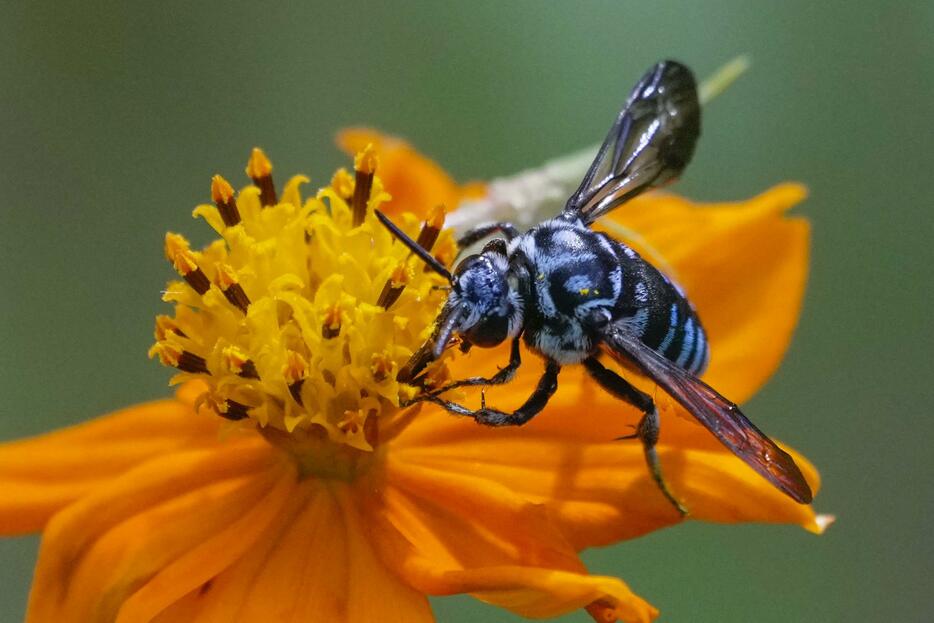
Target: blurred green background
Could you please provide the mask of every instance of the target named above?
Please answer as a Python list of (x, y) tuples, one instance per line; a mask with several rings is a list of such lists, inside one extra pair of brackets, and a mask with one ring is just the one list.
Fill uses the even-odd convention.
[[(690, 524), (584, 555), (593, 572), (619, 575), (662, 610), (662, 621), (926, 621), (934, 618), (932, 529), (932, 307), (931, 121), (934, 110), (934, 3), (813, 2), (753, 3), (737, 2), (401, 3), (393, 7), (350, 2), (310, 3), (300, 9), (200, 3), (5, 3), (0, 35), (0, 336), (0, 438), (9, 439), (76, 422), (129, 403), (166, 395), (167, 372), (145, 357), (161, 288), (171, 272), (162, 257), (162, 235), (167, 228), (207, 236), (188, 216), (194, 204), (208, 200), (210, 175), (219, 171), (239, 185), (249, 148), (263, 145), (283, 179), (293, 172), (310, 172), (314, 184), (322, 184), (343, 159), (333, 146), (332, 134), (344, 125), (369, 124), (406, 137), (462, 180), (504, 175), (592, 143), (602, 137), (629, 88), (649, 64), (665, 56), (681, 59), (703, 77), (740, 52), (752, 54), (754, 69), (705, 111), (705, 131), (697, 156), (677, 191), (699, 199), (741, 199), (786, 178), (807, 182), (813, 194), (800, 211), (813, 221), (813, 272), (799, 329), (783, 368), (747, 408), (756, 423), (801, 450), (820, 467), (825, 484), (815, 506), (840, 518), (822, 538), (791, 527)], [(38, 539), (0, 540), (0, 621), (21, 620)], [(515, 617), (465, 597), (433, 600), (440, 622), (515, 621)]]

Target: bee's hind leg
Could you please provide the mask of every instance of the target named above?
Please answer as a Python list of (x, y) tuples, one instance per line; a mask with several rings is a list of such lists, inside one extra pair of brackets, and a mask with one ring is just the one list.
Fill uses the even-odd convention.
[(682, 516), (687, 516), (689, 512), (670, 490), (662, 473), (659, 457), (655, 448), (659, 435), (659, 416), (653, 400), (650, 396), (634, 387), (617, 373), (605, 368), (596, 358), (592, 357), (583, 362), (589, 373), (599, 385), (614, 396), (638, 408), (643, 414), (636, 428), (636, 432), (630, 435), (620, 437), (616, 439), (639, 439), (643, 445), (646, 461), (653, 479), (663, 494)]
[(478, 423), (490, 426), (516, 426), (524, 424), (544, 409), (550, 399), (557, 389), (557, 378), (561, 366), (555, 361), (548, 361), (545, 370), (536, 388), (523, 405), (510, 413), (486, 406), (485, 397), (481, 394), (481, 408), (473, 411), (462, 405), (433, 396), (428, 396), (426, 400), (435, 403), (454, 414), (474, 418)]

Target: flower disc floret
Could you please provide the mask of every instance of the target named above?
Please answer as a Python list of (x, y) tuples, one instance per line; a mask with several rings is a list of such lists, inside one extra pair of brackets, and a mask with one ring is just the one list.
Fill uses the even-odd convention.
[[(230, 184), (217, 175), (211, 183), (215, 205), (198, 205), (193, 214), (205, 220), (220, 236), (198, 252), (180, 234), (166, 234), (165, 254), (184, 280), (170, 282), (162, 298), (176, 307), (174, 317), (159, 316), (156, 325), (156, 343), (149, 353), (179, 371), (174, 383), (197, 377), (206, 381), (209, 389), (200, 402), (228, 419), (252, 421), (265, 428), (300, 437), (325, 432), (328, 441), (370, 451), (376, 439), (373, 419), (394, 410), (416, 390), (395, 380), (398, 370), (427, 335), (443, 298), (437, 289), (444, 280), (424, 268), (378, 221), (372, 211), (391, 198), (374, 172), (377, 159), (370, 148), (357, 156), (356, 179), (340, 170), (329, 185), (303, 201), (299, 187), (310, 180), (300, 175), (289, 180), (278, 200), (272, 182), (272, 167), (261, 151), (255, 149), (247, 170), (254, 183), (234, 195)], [(449, 230), (441, 232), (433, 246), (436, 253), (450, 258), (457, 251)], [(415, 237), (421, 224), (413, 214), (405, 213), (396, 219)], [(436, 210), (425, 227), (439, 228)], [(364, 197), (356, 184), (367, 186)]]

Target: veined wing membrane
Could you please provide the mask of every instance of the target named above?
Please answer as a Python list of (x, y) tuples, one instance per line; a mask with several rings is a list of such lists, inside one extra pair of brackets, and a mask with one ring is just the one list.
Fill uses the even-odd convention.
[(712, 388), (644, 344), (639, 339), (622, 328), (611, 327), (604, 336), (603, 349), (615, 359), (625, 364), (633, 363), (678, 402), (729, 449), (775, 486), (799, 503), (808, 504), (812, 499), (812, 492), (803, 475), (791, 456), (779, 447), (742, 414), (736, 405), (725, 398)]
[(700, 109), (694, 77), (688, 68), (674, 61), (664, 61), (657, 64), (646, 73), (633, 90), (610, 130), (595, 159), (577, 190), (568, 200), (565, 211), (581, 218), (588, 224), (622, 203), (648, 189), (660, 186), (677, 177), (690, 161), (700, 130)]

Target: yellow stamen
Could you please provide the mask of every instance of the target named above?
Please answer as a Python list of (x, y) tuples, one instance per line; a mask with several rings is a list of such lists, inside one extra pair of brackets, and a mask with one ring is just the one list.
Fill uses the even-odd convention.
[(210, 283), (205, 275), (198, 265), (195, 256), (189, 249), (189, 243), (183, 236), (168, 232), (165, 237), (165, 254), (177, 271), (194, 290), (200, 295), (205, 294), (210, 287)]
[(167, 366), (174, 367), (184, 372), (196, 374), (209, 374), (206, 362), (204, 358), (184, 349), (179, 345), (167, 340), (156, 344), (149, 350), (149, 357), (158, 357), (161, 363)]
[(216, 175), (212, 177), (211, 190), (212, 198), (226, 226), (230, 227), (239, 223), (241, 219), (235, 198), (232, 186), (220, 175)]
[(378, 162), (373, 145), (369, 144), (355, 156), (354, 164), (355, 172), (355, 183), (352, 201), (353, 223), (355, 227), (363, 223), (371, 191), (374, 176)]
[(227, 399), (214, 392), (206, 392), (199, 397), (195, 404), (195, 409), (198, 410), (201, 406), (205, 406), (226, 419), (235, 421), (244, 419), (248, 417), (249, 406), (231, 399)]
[(160, 342), (166, 340), (173, 334), (182, 337), (186, 337), (183, 331), (178, 326), (173, 319), (165, 315), (156, 315), (155, 332), (155, 339)]
[[(307, 453), (300, 460), (311, 471), (335, 469), (328, 457), (350, 457), (370, 452), (379, 441), (379, 423), (384, 413), (391, 413), (413, 395), (413, 388), (397, 383), (396, 372), (429, 335), (441, 297), (434, 290), (446, 282), (437, 274), (416, 269), (408, 249), (381, 225), (373, 212), (390, 198), (373, 172), (377, 163), (372, 147), (357, 158), (356, 174), (363, 176), (363, 186), (346, 172), (334, 174), (331, 184), (305, 200), (292, 188), (283, 192), (282, 202), (270, 204), (262, 196), (262, 183), (235, 196), (240, 222), (230, 231), (222, 231), (230, 225), (214, 215), (214, 226), (224, 234), (200, 251), (192, 250), (186, 238), (174, 233), (166, 236), (166, 255), (200, 296), (175, 286), (167, 289), (165, 299), (176, 306), (174, 317), (156, 320), (156, 344), (150, 352), (163, 363), (186, 373), (198, 373), (207, 384), (209, 396), (203, 402), (222, 417), (252, 421), (270, 441), (295, 452)], [(218, 176), (212, 181), (212, 198), (221, 206), (234, 200), (233, 189)], [(261, 181), (272, 169), (262, 152), (255, 151), (247, 171)], [(411, 298), (389, 310), (377, 304), (385, 287), (395, 296), (411, 292)], [(451, 233), (439, 232), (434, 253), (457, 253)], [(440, 228), (443, 224), (443, 209), (435, 208), (423, 227)], [(362, 221), (354, 225), (355, 208), (363, 206)], [(354, 203), (362, 187), (366, 190), (363, 203)], [(404, 213), (398, 216), (411, 226), (415, 219)], [(337, 472), (356, 473), (354, 469), (342, 467)], [(346, 448), (338, 452), (324, 446), (330, 445)]]
[(224, 349), (222, 353), (226, 367), (233, 373), (244, 378), (258, 379), (259, 375), (254, 363), (244, 351), (235, 346), (230, 346)]
[(369, 175), (373, 175), (377, 169), (378, 159), (373, 145), (369, 142), (364, 149), (355, 156), (354, 161), (354, 168), (356, 172), (361, 172)]
[(344, 417), (338, 424), (339, 429), (346, 434), (354, 434), (358, 433), (362, 426), (365, 418), (360, 410), (348, 410), (344, 412)]
[(246, 168), (246, 172), (253, 182), (260, 190), (260, 196), (261, 204), (265, 207), (274, 206), (277, 202), (277, 198), (272, 176), (272, 164), (263, 151), (259, 147), (254, 147)]
[(262, 149), (255, 147), (251, 150), (251, 155), (246, 168), (246, 173), (254, 182), (259, 179), (271, 176), (272, 170), (272, 164)]
[(410, 282), (414, 275), (412, 270), (404, 260), (397, 265), (386, 282), (376, 304), (387, 310), (397, 300), (403, 291), (406, 285)]
[(417, 244), (426, 250), (431, 251), (444, 225), (446, 209), (443, 205), (437, 205), (430, 209), (430, 210), (417, 239)]
[(303, 405), (303, 400), (301, 396), (301, 390), (308, 375), (308, 362), (301, 354), (290, 349), (286, 354), (286, 362), (283, 366), (282, 374), (285, 380), (288, 385), (289, 391), (293, 398), (299, 405)]
[(286, 362), (283, 367), (283, 375), (287, 383), (292, 384), (305, 379), (308, 374), (308, 364), (306, 359), (298, 352), (290, 350), (287, 354)]
[(244, 313), (246, 313), (250, 304), (249, 299), (239, 282), (235, 271), (229, 264), (219, 263), (216, 266), (216, 282), (219, 288), (230, 303), (239, 309)]
[(322, 329), (322, 336), (326, 339), (331, 339), (336, 337), (339, 335), (341, 327), (341, 311), (339, 306), (334, 305), (326, 309)]
[(392, 361), (388, 356), (383, 353), (377, 353), (371, 356), (370, 370), (374, 379), (377, 383), (381, 383), (389, 377), (393, 367)]

